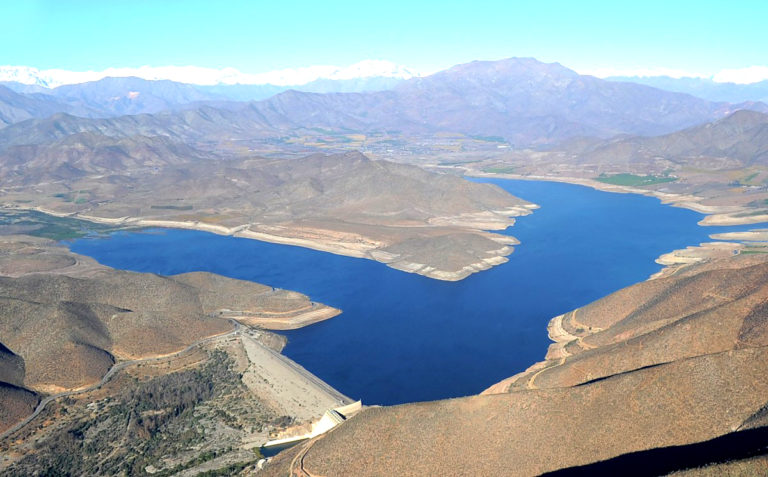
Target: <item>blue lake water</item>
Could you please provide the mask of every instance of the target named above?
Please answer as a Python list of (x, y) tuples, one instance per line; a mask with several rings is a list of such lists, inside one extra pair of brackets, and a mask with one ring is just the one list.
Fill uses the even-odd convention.
[(693, 211), (661, 205), (657, 199), (635, 195), (606, 193), (571, 184), (483, 179), (542, 206), (531, 215), (519, 218), (515, 226), (505, 231), (522, 241), (506, 264), (471, 276), (459, 282), (443, 282), (390, 269), (383, 264), (300, 248), (193, 231), (160, 229), (141, 232), (117, 232), (107, 237), (80, 239), (70, 244), (71, 249), (115, 268), (168, 275), (192, 271), (207, 271), (305, 293), (315, 300), (344, 310), (341, 316), (286, 334), (290, 341), (284, 353), (345, 394), (369, 404), (392, 404), (462, 396), (476, 393), (542, 359), (549, 343), (545, 327), (551, 318), (644, 279), (661, 269), (654, 261), (662, 253), (707, 241), (710, 233), (751, 228), (747, 227), (701, 227), (696, 224), (703, 216)]

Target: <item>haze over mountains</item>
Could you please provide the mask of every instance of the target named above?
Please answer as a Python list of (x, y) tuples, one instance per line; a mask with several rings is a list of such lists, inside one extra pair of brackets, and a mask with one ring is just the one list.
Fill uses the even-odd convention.
[(197, 85), (266, 85), (281, 86), (302, 85), (321, 80), (350, 80), (370, 78), (380, 78), (407, 79), (420, 74), (408, 68), (389, 61), (368, 59), (345, 67), (326, 65), (318, 65), (286, 69), (254, 74), (244, 73), (234, 68), (219, 69), (193, 66), (172, 66), (158, 67), (144, 66), (136, 68), (111, 68), (101, 71), (88, 71), (80, 72), (54, 69), (44, 70), (23, 66), (0, 66), (0, 82), (10, 82), (15, 84), (41, 88), (54, 88), (64, 85), (92, 82), (108, 77), (136, 77), (148, 80), (166, 80)]
[[(573, 137), (590, 136), (606, 138), (622, 134), (658, 135), (718, 119), (738, 109), (768, 110), (762, 103), (731, 104), (706, 100), (636, 84), (608, 81), (578, 74), (556, 63), (548, 64), (524, 57), (491, 62), (474, 62), (454, 67), (427, 77), (399, 81), (396, 85), (380, 83), (393, 89), (358, 92), (373, 87), (369, 80), (322, 80), (307, 84), (305, 90), (323, 93), (289, 90), (262, 101), (239, 103), (230, 100), (259, 96), (246, 85), (222, 85), (205, 88), (167, 81), (148, 81), (135, 78), (106, 78), (96, 82), (62, 86), (43, 93), (16, 93), (7, 89), (0, 90), (0, 122), (10, 124), (32, 118), (48, 118), (55, 111), (86, 118), (106, 118), (165, 111), (154, 117), (121, 118), (108, 127), (98, 122), (68, 119), (68, 123), (77, 123), (67, 133), (98, 130), (110, 135), (152, 134), (175, 137), (187, 121), (195, 121), (194, 132), (179, 135), (184, 140), (250, 139), (256, 136), (280, 137), (291, 131), (319, 128), (330, 131), (367, 133), (389, 131), (401, 134), (431, 134), (449, 132), (500, 138), (516, 147), (546, 144)], [(32, 123), (24, 126), (33, 130), (41, 126)], [(59, 139), (63, 133), (54, 133), (50, 139)]]
[(667, 76), (615, 76), (606, 78), (607, 80), (638, 83), (669, 91), (685, 93), (712, 101), (723, 101), (735, 103), (750, 101), (759, 101), (764, 102), (768, 101), (768, 80), (745, 84), (741, 84), (729, 82), (719, 82), (708, 78), (690, 77), (675, 78)]
[(220, 70), (190, 66), (186, 67), (171, 67), (111, 68), (101, 72), (75, 72), (59, 70), (39, 70), (27, 67), (0, 66), (0, 83), (20, 93), (42, 93), (57, 96), (69, 86), (86, 85), (108, 79), (126, 79), (156, 82), (168, 82), (190, 86), (209, 99), (219, 99), (224, 98), (241, 101), (260, 100), (289, 89), (316, 92), (353, 92), (389, 89), (401, 81), (419, 75), (409, 69), (391, 62), (379, 60), (364, 60), (348, 67), (318, 66), (282, 70), (258, 74), (244, 74), (233, 68), (227, 68)]

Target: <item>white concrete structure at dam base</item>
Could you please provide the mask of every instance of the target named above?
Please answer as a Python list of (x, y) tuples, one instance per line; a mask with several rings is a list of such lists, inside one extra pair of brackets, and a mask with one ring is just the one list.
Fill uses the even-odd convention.
[(266, 448), (300, 441), (313, 438), (326, 432), (336, 427), (350, 417), (358, 413), (362, 408), (362, 402), (359, 400), (350, 404), (327, 410), (320, 419), (312, 423), (310, 432), (303, 434), (272, 440), (264, 444)]

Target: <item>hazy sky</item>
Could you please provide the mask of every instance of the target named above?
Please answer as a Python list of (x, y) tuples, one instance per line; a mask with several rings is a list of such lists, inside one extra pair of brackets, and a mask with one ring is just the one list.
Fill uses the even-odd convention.
[(768, 1), (677, 1), (673, 0), (597, 1), (469, 1), (465, 2), (400, 0), (310, 1), (80, 0), (1, 1), (0, 6), (0, 64), (79, 70), (142, 66), (193, 65), (217, 68), (232, 67), (248, 73), (319, 64), (348, 65), (364, 59), (387, 59), (425, 73), (475, 59), (496, 59), (514, 56), (532, 56), (544, 61), (557, 61), (582, 73), (608, 68), (619, 70), (666, 68), (710, 75), (722, 69), (768, 64)]

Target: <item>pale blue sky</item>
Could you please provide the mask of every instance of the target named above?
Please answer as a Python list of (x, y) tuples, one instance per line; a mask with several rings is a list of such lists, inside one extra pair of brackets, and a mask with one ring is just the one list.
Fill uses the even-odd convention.
[(722, 69), (768, 64), (767, 1), (618, 1), (414, 1), (293, 1), (99, 0), (0, 0), (0, 64), (79, 70), (142, 66), (193, 65), (217, 68), (231, 66), (248, 73), (320, 64), (348, 65), (364, 59), (386, 59), (425, 72), (476, 59), (496, 59), (514, 56), (532, 56), (544, 61), (556, 61), (581, 71), (607, 67), (619, 69), (662, 67), (710, 74)]

